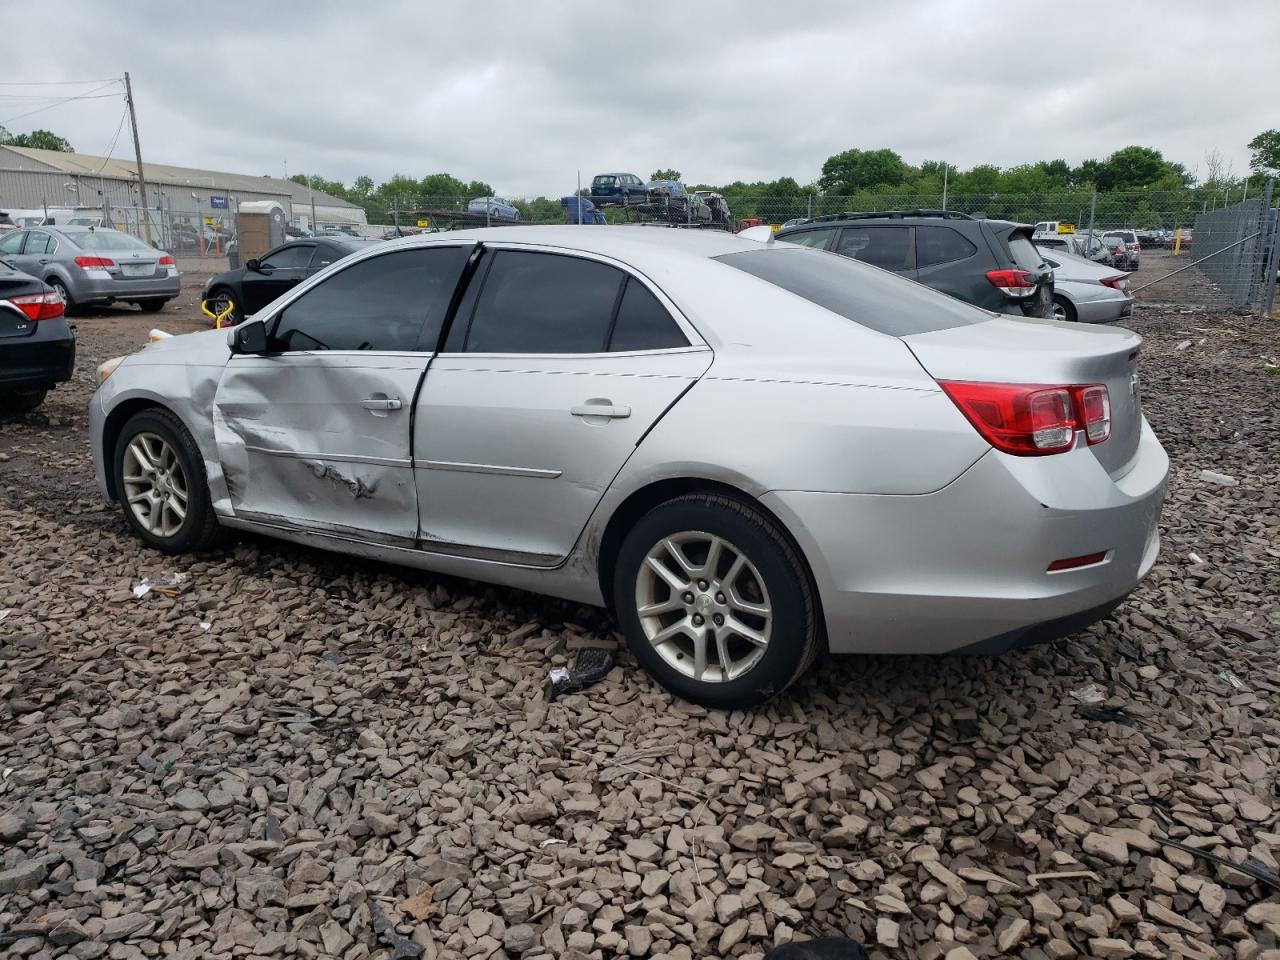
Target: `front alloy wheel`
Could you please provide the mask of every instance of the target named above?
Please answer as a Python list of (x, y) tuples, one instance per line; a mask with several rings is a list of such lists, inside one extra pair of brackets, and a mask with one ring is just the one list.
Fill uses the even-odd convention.
[(170, 538), (177, 534), (186, 519), (188, 498), (188, 482), (176, 452), (163, 438), (153, 433), (139, 433), (129, 442), (124, 453), (122, 477), (127, 505), (142, 528), (157, 537)]

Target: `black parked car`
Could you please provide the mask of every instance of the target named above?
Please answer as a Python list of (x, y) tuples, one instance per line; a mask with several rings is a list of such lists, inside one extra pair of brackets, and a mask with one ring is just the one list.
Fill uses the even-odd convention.
[(1009, 314), (1051, 318), (1053, 303), (1053, 272), (1032, 243), (1032, 226), (996, 220), (978, 219), (958, 213), (935, 210), (917, 210), (901, 212), (845, 213), (818, 217), (778, 231), (775, 239), (831, 251), (898, 273), (985, 309)]
[(251, 259), (243, 266), (215, 276), (207, 282), (202, 299), (210, 301), (209, 308), (219, 315), (229, 302), (234, 305), (232, 320), (237, 322), (259, 310), (297, 284), (344, 257), (371, 244), (382, 241), (341, 235), (326, 235), (288, 242), (274, 249), (259, 259)]
[(56, 383), (69, 381), (73, 372), (75, 356), (75, 336), (65, 317), (65, 305), (60, 295), (40, 280), (18, 270), (7, 261), (0, 259), (0, 416), (29, 412), (38, 407)]

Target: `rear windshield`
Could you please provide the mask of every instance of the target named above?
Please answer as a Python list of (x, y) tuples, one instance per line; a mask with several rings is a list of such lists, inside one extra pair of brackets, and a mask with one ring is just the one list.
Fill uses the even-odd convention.
[(972, 306), (917, 283), (842, 256), (791, 245), (780, 246), (723, 255), (713, 259), (781, 288), (810, 302), (877, 332), (899, 337), (985, 322), (990, 315)]
[(89, 250), (147, 250), (151, 249), (147, 244), (127, 234), (112, 230), (67, 234), (68, 239), (79, 248)]
[(1018, 268), (1032, 272), (1039, 271), (1044, 262), (1042, 256), (1036, 249), (1030, 238), (1021, 233), (1016, 233), (1009, 236), (1008, 244), (1014, 263)]
[(594, 177), (594, 185), (611, 185), (615, 183), (616, 178), (611, 175), (602, 175)]

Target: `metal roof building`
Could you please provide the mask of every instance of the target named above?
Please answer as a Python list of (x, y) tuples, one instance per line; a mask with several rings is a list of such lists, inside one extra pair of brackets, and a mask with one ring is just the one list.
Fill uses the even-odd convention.
[[(13, 146), (0, 146), (0, 210), (50, 210), (103, 213), (108, 222), (134, 230), (140, 218), (136, 165), (130, 160)], [(239, 202), (269, 200), (281, 203), (290, 222), (311, 227), (313, 203), (318, 226), (362, 225), (367, 222), (364, 208), (280, 177), (248, 175), (144, 162), (149, 216), (155, 226), (180, 221), (228, 218)]]

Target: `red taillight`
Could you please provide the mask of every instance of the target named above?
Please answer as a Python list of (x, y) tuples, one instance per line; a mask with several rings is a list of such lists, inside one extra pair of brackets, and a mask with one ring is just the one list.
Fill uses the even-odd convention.
[(980, 434), (996, 449), (1019, 456), (1038, 456), (1064, 452), (1074, 446), (1075, 430), (1084, 430), (1089, 445), (1107, 440), (1110, 430), (1109, 394), (1105, 385), (1058, 386), (939, 381), (943, 389)]
[(162, 255), (158, 261), (161, 266), (173, 266), (175, 262), (174, 258), (170, 255)]
[(114, 261), (110, 258), (91, 256), (76, 256), (73, 261), (82, 268), (108, 268), (114, 266)]
[(1012, 297), (1024, 297), (1029, 296), (1036, 290), (1036, 283), (1031, 279), (1032, 275), (1029, 271), (1014, 269), (999, 269), (985, 272), (987, 279), (1005, 294)]
[(52, 319), (63, 316), (65, 308), (64, 302), (58, 293), (51, 291), (47, 293), (15, 296), (8, 299), (17, 307), (31, 320), (38, 321)]
[(1123, 291), (1128, 289), (1129, 285), (1129, 278), (1124, 275), (1117, 275), (1103, 278), (1099, 281), (1101, 284), (1114, 289)]

